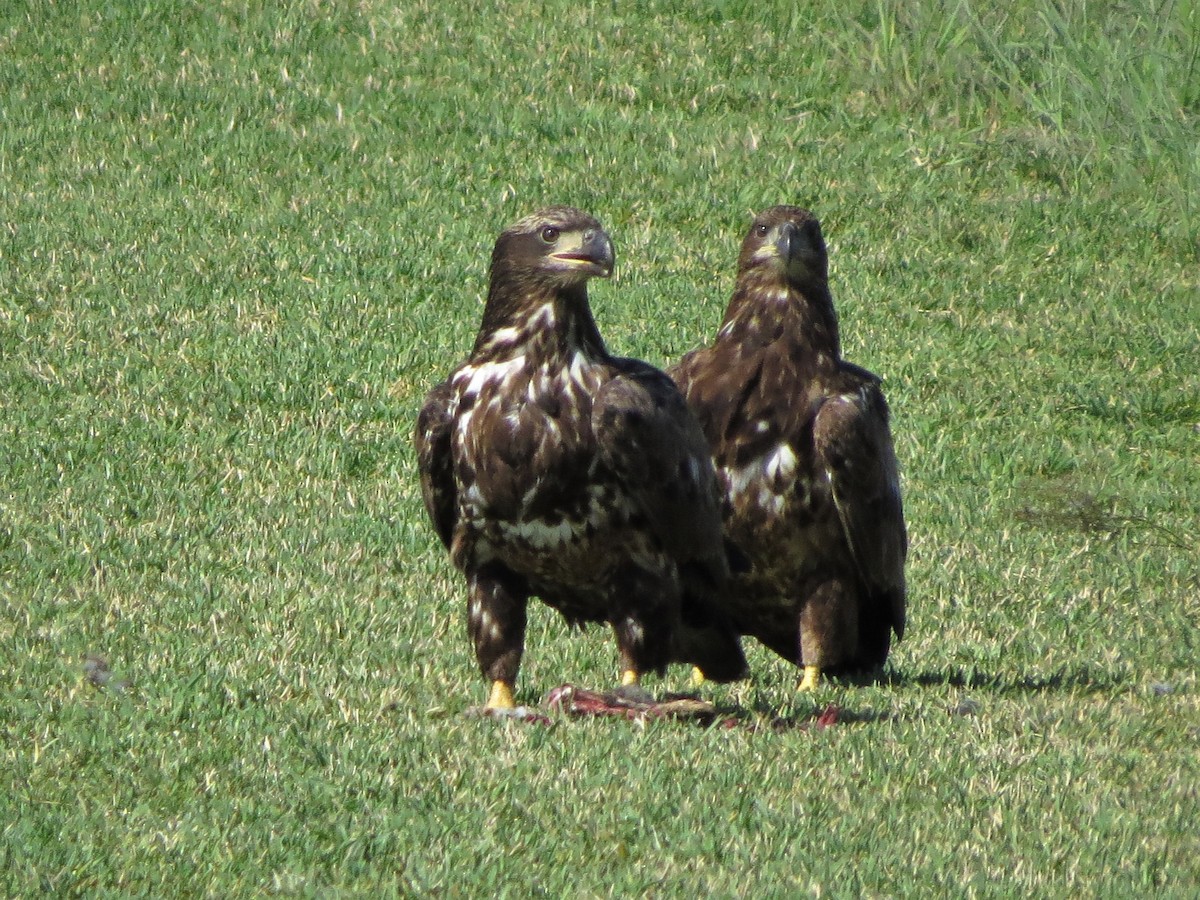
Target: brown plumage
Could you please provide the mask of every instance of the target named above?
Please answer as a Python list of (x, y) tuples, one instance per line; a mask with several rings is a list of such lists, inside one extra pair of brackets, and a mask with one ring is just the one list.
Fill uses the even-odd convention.
[(708, 436), (723, 491), (726, 536), (750, 558), (749, 570), (734, 576), (725, 605), (742, 633), (755, 636), (779, 655), (806, 669), (801, 688), (814, 689), (821, 671), (852, 672), (880, 667), (888, 656), (892, 635), (904, 635), (906, 599), (904, 572), (907, 540), (887, 406), (876, 375), (842, 360), (837, 319), (827, 281), (827, 254), (819, 223), (808, 210), (781, 205), (756, 216), (741, 247), (735, 291), (713, 345), (687, 354), (671, 371)]
[(625, 684), (635, 684), (643, 671), (662, 672), (669, 661), (693, 662), (711, 679), (743, 678), (746, 664), (736, 634), (712, 600), (728, 579), (716, 480), (703, 433), (669, 377), (643, 362), (613, 357), (606, 349), (588, 306), (586, 280), (611, 274), (612, 244), (597, 220), (570, 207), (552, 207), (521, 220), (500, 234), (493, 253), (489, 291), (480, 330), (469, 359), (429, 393), (418, 420), (415, 439), (425, 505), (438, 534), (468, 585), (468, 629), (481, 670), (493, 686), (488, 706), (509, 707), (523, 649), (527, 599), (535, 594), (574, 623), (609, 621), (615, 630)]

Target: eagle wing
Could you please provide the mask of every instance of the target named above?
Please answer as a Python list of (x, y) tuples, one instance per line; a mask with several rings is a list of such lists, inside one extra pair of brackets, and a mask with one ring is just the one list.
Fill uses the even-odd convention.
[(662, 372), (636, 360), (618, 360), (619, 374), (601, 387), (593, 402), (592, 423), (601, 459), (616, 473), (636, 506), (668, 553), (682, 566), (699, 565), (717, 583), (729, 576), (720, 525), (719, 494), (706, 438), (674, 383)]
[(593, 403), (592, 422), (600, 459), (615, 473), (635, 508), (678, 567), (683, 588), (680, 625), (674, 636), (672, 658), (697, 666), (705, 678), (724, 682), (746, 677), (748, 669), (735, 628), (719, 602), (730, 575), (730, 549), (724, 541), (720, 513), (720, 495), (706, 437), (674, 383), (665, 373), (635, 360), (615, 360), (620, 373), (599, 390)]
[(860, 576), (872, 592), (885, 597), (892, 626), (899, 638), (903, 636), (906, 613), (904, 563), (908, 547), (903, 515), (897, 463), (889, 428), (889, 411), (876, 377), (855, 368), (862, 381), (858, 392), (829, 396), (817, 411), (812, 433), (819, 463), (828, 478), (841, 526)]
[(443, 544), (450, 548), (457, 512), (457, 492), (453, 476), (452, 445), (451, 439), (454, 426), (454, 393), (449, 379), (430, 391), (418, 416), (414, 438), (423, 500), (426, 509)]

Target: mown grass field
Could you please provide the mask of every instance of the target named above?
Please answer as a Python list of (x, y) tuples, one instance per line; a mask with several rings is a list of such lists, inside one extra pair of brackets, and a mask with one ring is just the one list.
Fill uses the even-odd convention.
[[(1196, 2), (841, 3), (298, 2), (30, 0), (0, 10), (0, 895), (873, 896), (1195, 896), (1200, 884), (1200, 14)], [(826, 731), (562, 721), (547, 729), (463, 717), (485, 694), (465, 637), (464, 593), (421, 511), (409, 434), (422, 393), (466, 354), (479, 319), (491, 241), (509, 221), (551, 201), (578, 204), (603, 219), (617, 244), (617, 275), (592, 289), (594, 311), (613, 350), (664, 364), (712, 335), (731, 289), (734, 257), (750, 212), (781, 201), (810, 205), (824, 221), (847, 356), (887, 377), (911, 533), (909, 630), (881, 682), (796, 695), (797, 673), (755, 645), (751, 683), (704, 691), (754, 724), (807, 721), (828, 702), (844, 714)], [(535, 604), (518, 698), (530, 703), (564, 680), (600, 687), (615, 679), (615, 648), (602, 629), (576, 634)], [(89, 653), (106, 657), (112, 676), (84, 666)], [(683, 669), (650, 688), (683, 689)]]

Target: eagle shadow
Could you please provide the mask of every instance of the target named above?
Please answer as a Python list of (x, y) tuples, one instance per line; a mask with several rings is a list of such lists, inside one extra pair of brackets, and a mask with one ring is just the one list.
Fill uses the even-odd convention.
[[(1043, 675), (1000, 674), (971, 667), (959, 667), (936, 671), (903, 672), (890, 669), (837, 677), (830, 680), (842, 686), (915, 687), (952, 687), (967, 691), (978, 691), (1002, 695), (1069, 693), (1110, 694), (1127, 686), (1128, 678), (1112, 672), (1085, 666), (1062, 669)], [(718, 717), (733, 718), (743, 725), (780, 732), (821, 727), (819, 720), (829, 707), (818, 701), (807, 711), (783, 713), (779, 708), (761, 700), (756, 700), (747, 706), (732, 704), (717, 706)], [(839, 705), (835, 708), (837, 725), (864, 725), (897, 720), (905, 717), (890, 709)], [(979, 712), (979, 704), (967, 699), (950, 708), (951, 714), (968, 716)]]
[(939, 671), (922, 671), (914, 673), (888, 672), (880, 683), (897, 686), (952, 687), (1002, 694), (1029, 694), (1067, 692), (1092, 694), (1109, 693), (1127, 686), (1129, 677), (1087, 666), (1076, 668), (1063, 668), (1047, 674), (1027, 675), (989, 672), (973, 667), (960, 667)]

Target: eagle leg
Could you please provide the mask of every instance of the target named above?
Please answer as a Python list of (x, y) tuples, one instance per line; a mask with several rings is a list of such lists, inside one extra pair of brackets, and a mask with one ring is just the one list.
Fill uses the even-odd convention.
[(481, 673), (492, 683), (487, 708), (514, 708), (513, 690), (522, 658), (526, 620), (527, 592), (523, 590), (519, 579), (501, 567), (491, 566), (469, 575), (468, 628)]
[(800, 613), (799, 629), (800, 663), (803, 667), (803, 674), (798, 690), (805, 692), (815, 691), (818, 687), (822, 670), (839, 668), (851, 662), (856, 652), (858, 628), (857, 599), (854, 587), (841, 578), (833, 578), (815, 587), (809, 594)]
[(614, 612), (612, 623), (620, 654), (622, 687), (637, 687), (641, 676), (648, 672), (664, 673), (670, 659), (672, 635), (679, 621), (679, 589), (672, 579), (636, 566), (628, 566), (616, 577), (610, 597), (632, 600), (628, 605), (622, 604)]
[(820, 667), (813, 665), (805, 665), (803, 668), (803, 676), (797, 691), (804, 692), (811, 692), (817, 690), (820, 679)]

